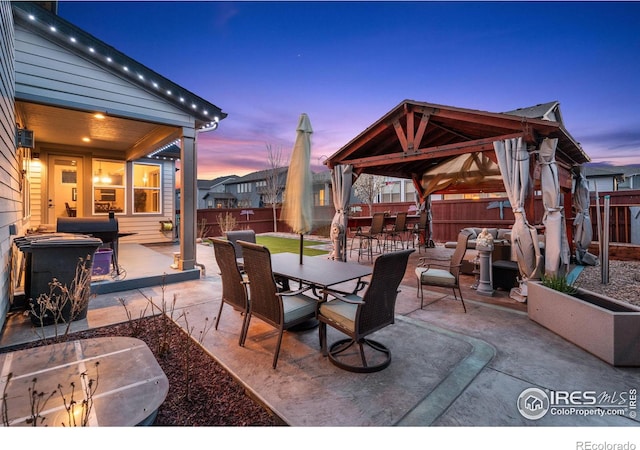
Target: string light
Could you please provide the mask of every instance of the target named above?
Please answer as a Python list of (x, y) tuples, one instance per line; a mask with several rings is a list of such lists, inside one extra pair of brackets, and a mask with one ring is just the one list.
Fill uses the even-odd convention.
[[(16, 8), (18, 12), (39, 26), (47, 29), (52, 33), (67, 35), (68, 42), (76, 44), (84, 40), (94, 44), (95, 39), (88, 35), (83, 39), (75, 35), (79, 29), (72, 25), (67, 25), (64, 20), (56, 16), (46, 19), (48, 23), (40, 22), (38, 18), (34, 13), (33, 6), (26, 3), (26, 4), (16, 3)], [(161, 84), (156, 81), (146, 80), (144, 75), (136, 70), (135, 76), (140, 82), (148, 82), (153, 88), (164, 91), (168, 97), (173, 97), (175, 91), (170, 88), (163, 89)], [(113, 53), (113, 48), (102, 45), (98, 40), (98, 45), (88, 45), (84, 47), (90, 54)], [(183, 96), (179, 96), (178, 99), (182, 104), (190, 104), (193, 111), (198, 111), (198, 97), (193, 101), (192, 96), (189, 92), (188, 99)], [(219, 118), (215, 117), (212, 122), (208, 122), (199, 129), (203, 130), (217, 129)], [(131, 74), (131, 68), (124, 63), (121, 67), (124, 72)], [(105, 61), (112, 64), (115, 60), (110, 56), (103, 56)], [(209, 111), (203, 107), (199, 112), (205, 116), (209, 116)], [(132, 61), (125, 55), (121, 56), (128, 61)], [(134, 60), (134, 66), (139, 66)], [(54, 21), (55, 25), (50, 22)], [(143, 65), (141, 68), (146, 69)], [(79, 33), (83, 33), (81, 29)]]
[(172, 147), (180, 145), (179, 144), (181, 139), (177, 139), (161, 147), (148, 154), (147, 157), (151, 158), (156, 157), (156, 155)]

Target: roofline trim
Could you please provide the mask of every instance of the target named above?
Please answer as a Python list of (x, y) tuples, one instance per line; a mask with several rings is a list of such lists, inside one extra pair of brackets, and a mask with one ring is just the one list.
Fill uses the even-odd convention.
[(32, 2), (11, 2), (12, 8), (16, 21), (39, 33), (46, 38), (86, 58), (104, 68), (124, 78), (146, 90), (162, 98), (195, 118), (203, 129), (212, 129), (221, 120), (228, 116), (220, 108), (168, 79), (73, 24)]

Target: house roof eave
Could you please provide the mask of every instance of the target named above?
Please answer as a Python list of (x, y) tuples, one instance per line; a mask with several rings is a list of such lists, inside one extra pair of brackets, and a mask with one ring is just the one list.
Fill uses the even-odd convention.
[(30, 29), (119, 76), (124, 78), (159, 97), (181, 110), (186, 112), (194, 118), (196, 129), (204, 130), (215, 129), (220, 121), (228, 116), (221, 108), (173, 82), (73, 24), (33, 2), (11, 2), (15, 21)]

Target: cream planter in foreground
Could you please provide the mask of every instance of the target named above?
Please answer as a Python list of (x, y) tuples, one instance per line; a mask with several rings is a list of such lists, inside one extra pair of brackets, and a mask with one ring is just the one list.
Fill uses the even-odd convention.
[(529, 318), (610, 364), (617, 366), (640, 366), (640, 308), (630, 304), (586, 290), (581, 289), (573, 296), (549, 288), (538, 282), (528, 282), (528, 294), (527, 301)]

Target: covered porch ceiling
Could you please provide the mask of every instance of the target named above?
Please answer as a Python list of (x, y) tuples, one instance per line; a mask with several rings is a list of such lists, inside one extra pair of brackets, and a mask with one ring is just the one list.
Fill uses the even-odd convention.
[[(565, 129), (562, 122), (531, 117), (532, 107), (507, 113), (495, 113), (434, 104), (409, 100), (405, 100), (326, 160), (327, 167), (332, 168), (338, 164), (351, 164), (355, 174), (365, 173), (409, 179), (413, 179), (415, 184), (420, 185), (424, 177), (430, 170), (432, 174), (451, 166), (451, 160), (462, 155), (471, 155), (476, 162), (470, 166), (494, 166), (496, 162), (493, 141), (522, 137), (533, 152), (544, 138), (558, 138), (556, 157), (560, 173), (560, 182), (563, 188), (571, 188), (570, 169), (590, 161), (580, 146)], [(471, 191), (498, 192), (505, 190), (500, 177), (476, 177), (471, 173), (467, 176), (473, 182), (453, 184), (438, 193), (446, 193)], [(547, 105), (558, 107), (556, 102)]]
[[(35, 140), (39, 147), (50, 145), (107, 151), (126, 160), (132, 160), (149, 156), (153, 152), (181, 137), (181, 129), (177, 127), (103, 114), (98, 115), (97, 111), (85, 111), (15, 100), (17, 120), (21, 127), (33, 131)], [(170, 156), (159, 153), (155, 157)], [(171, 156), (176, 157), (175, 152)]]

